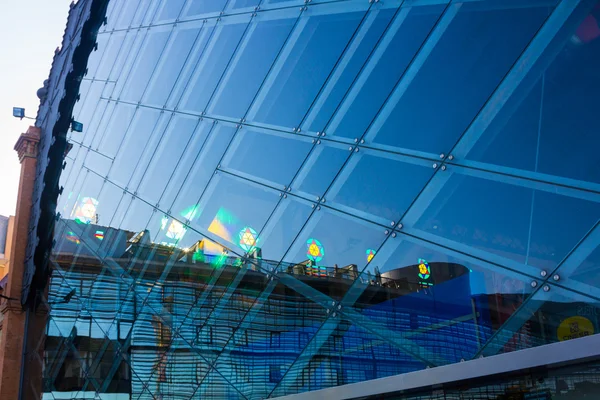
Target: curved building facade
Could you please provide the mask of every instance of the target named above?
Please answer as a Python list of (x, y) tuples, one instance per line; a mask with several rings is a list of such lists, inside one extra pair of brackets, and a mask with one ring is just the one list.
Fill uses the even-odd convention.
[[(64, 41), (82, 43), (66, 56), (65, 83), (51, 79), (37, 119), (46, 125), (38, 168), (39, 202), (32, 220), (39, 227), (22, 301), (48, 310), (44, 345), (44, 399), (259, 399), (285, 396), (427, 370), (594, 335), (600, 328), (600, 185), (598, 104), (600, 99), (600, 2), (580, 0), (312, 0), (79, 0)], [(63, 87), (72, 112), (55, 114), (48, 104)], [(52, 154), (54, 143), (64, 143), (64, 151)], [(68, 132), (62, 119), (74, 120)], [(560, 390), (573, 388), (569, 380)]]

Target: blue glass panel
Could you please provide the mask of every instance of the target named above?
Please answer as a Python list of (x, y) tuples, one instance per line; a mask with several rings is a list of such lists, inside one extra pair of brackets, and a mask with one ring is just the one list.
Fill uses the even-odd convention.
[[(471, 359), (481, 350), (483, 346), (529, 297), (535, 291), (530, 283), (532, 278), (473, 258), (428, 242), (401, 235), (387, 243), (373, 257), (366, 270), (356, 281), (353, 288), (348, 291), (347, 299), (358, 299), (355, 308), (378, 330), (388, 330), (392, 340), (395, 336), (409, 339), (429, 354), (432, 363), (439, 365), (458, 362), (462, 359)], [(382, 301), (369, 305), (369, 299), (379, 295)]]
[[(105, 86), (104, 82), (93, 81), (90, 85), (89, 89), (77, 104), (73, 112), (73, 115), (76, 120), (84, 124), (85, 133), (74, 132), (70, 133), (75, 141), (82, 142), (82, 135), (88, 136), (89, 135), (93, 136), (95, 132), (90, 130), (92, 123), (92, 119), (100, 98), (101, 93)], [(80, 95), (84, 95), (83, 91)]]
[(199, 154), (183, 184), (171, 209), (173, 215), (178, 215), (184, 218), (189, 211), (193, 209), (198, 202), (201, 196), (214, 173), (217, 166), (228, 146), (236, 130), (233, 126), (227, 126), (224, 124), (219, 124), (214, 126), (207, 140)]
[(261, 1), (262, 0), (230, 0), (227, 5), (226, 10), (234, 10), (247, 7), (254, 7), (259, 5)]
[(313, 199), (322, 197), (348, 158), (352, 154), (348, 149), (348, 145), (342, 145), (327, 141), (321, 141), (310, 154), (307, 160), (299, 171), (292, 185), (295, 192), (298, 191), (304, 196)]
[[(139, 134), (146, 139), (143, 143), (143, 150), (139, 159), (133, 164), (131, 169), (134, 172), (129, 172), (130, 179), (126, 187), (134, 191), (137, 189), (146, 172), (148, 166), (152, 160), (157, 148), (171, 118), (171, 114), (160, 112), (160, 116), (150, 135), (142, 133)], [(133, 131), (131, 132), (134, 134), (137, 132)], [(141, 129), (140, 132), (144, 132)]]
[(120, 9), (118, 18), (114, 25), (114, 29), (124, 29), (129, 27), (137, 10), (139, 10), (140, 3), (133, 1), (125, 1), (124, 6)]
[(338, 113), (327, 128), (328, 133), (349, 138), (356, 138), (361, 137), (390, 94), (400, 78), (436, 22), (444, 9), (441, 5), (432, 7), (415, 7), (409, 11), (404, 9), (397, 12), (393, 21), (388, 27), (379, 45), (356, 84), (346, 98)]
[(157, 204), (166, 186), (182, 156), (190, 144), (191, 139), (198, 124), (198, 118), (179, 115), (174, 115), (170, 121), (168, 126), (162, 136), (150, 163), (144, 175), (144, 177), (138, 189), (138, 193), (141, 198), (153, 204)]
[(94, 223), (96, 219), (96, 202), (91, 201), (87, 201), (87, 199), (97, 199), (105, 180), (100, 176), (92, 172), (88, 172), (77, 193), (74, 193), (69, 203), (72, 204), (72, 209), (68, 210), (67, 218), (75, 220), (77, 219), (79, 223)]
[(135, 106), (121, 103), (117, 103), (107, 126), (105, 130), (99, 132), (102, 136), (97, 146), (97, 151), (107, 157), (113, 158), (117, 153), (128, 129), (129, 128), (136, 110)]
[(187, 146), (183, 150), (183, 155), (177, 162), (176, 168), (172, 175), (164, 185), (165, 190), (160, 200), (161, 208), (165, 210), (169, 210), (175, 199), (182, 189), (184, 182), (192, 173), (194, 169), (194, 164), (200, 159), (202, 150), (204, 149), (213, 124), (211, 122), (201, 121), (195, 131)]
[(582, 23), (574, 28), (570, 41), (565, 42), (562, 49), (541, 75), (528, 94), (516, 96), (509, 102), (474, 146), (468, 157), (473, 160), (591, 182), (600, 183), (600, 171), (595, 150), (600, 146), (600, 138), (593, 133), (597, 122), (595, 105), (599, 102), (600, 78), (597, 73), (600, 66), (600, 34), (593, 28), (596, 18), (591, 13)]
[(504, 325), (501, 330), (486, 346), (483, 352), (485, 356), (514, 351), (551, 343), (567, 341), (597, 333), (600, 328), (598, 317), (600, 313), (600, 304), (597, 299), (592, 298), (546, 283), (547, 290), (540, 289), (529, 300), (518, 314)]
[[(364, 17), (367, 4), (362, 8), (355, 4), (356, 12), (349, 8), (328, 10), (329, 5), (316, 6), (309, 12), (303, 14), (295, 28), (287, 45), (288, 49), (280, 57), (265, 85), (261, 90), (257, 101), (251, 110), (248, 119), (273, 125), (292, 127), (298, 126), (305, 114)], [(327, 11), (338, 11), (331, 13)]]
[(86, 177), (89, 172), (89, 170), (80, 167), (76, 173), (72, 173), (70, 179), (69, 178), (70, 185), (67, 190), (65, 190), (59, 200), (57, 207), (57, 211), (61, 213), (61, 215), (70, 216), (73, 210), (76, 205), (80, 190)]
[[(305, 336), (307, 342), (314, 338), (316, 334), (327, 318), (322, 306), (308, 299), (301, 294), (280, 283), (274, 282), (267, 285), (262, 285), (252, 291), (242, 289), (233, 293), (224, 310), (231, 312), (219, 314), (224, 322), (219, 323), (218, 319), (210, 320), (205, 329), (212, 327), (214, 332), (219, 325), (227, 324), (233, 327), (225, 341), (220, 341), (212, 347), (220, 351), (214, 365), (229, 381), (238, 383), (239, 387), (265, 398), (269, 397), (269, 393), (280, 383), (286, 372), (300, 354), (305, 345), (300, 345), (299, 334)], [(303, 310), (302, 317), (287, 321), (290, 323), (282, 323), (283, 313), (292, 309), (292, 304)], [(255, 299), (259, 301), (238, 318), (243, 320), (240, 326), (232, 317), (233, 311), (240, 307), (244, 312)], [(218, 393), (213, 391), (219, 388), (206, 383), (209, 374), (202, 382), (201, 390), (206, 385), (205, 395), (210, 393), (218, 397)], [(270, 354), (270, 357), (255, 357), (246, 360), (244, 356), (248, 351), (257, 354)], [(248, 365), (248, 375), (244, 369), (227, 367), (233, 365)], [(251, 279), (262, 275), (250, 270), (247, 274)]]
[(208, 43), (212, 36), (215, 26), (218, 21), (215, 19), (210, 19), (205, 22), (203, 20), (201, 29), (193, 47), (188, 57), (177, 81), (174, 85), (171, 93), (167, 101), (167, 108), (172, 109), (179, 108), (179, 103), (182, 97), (182, 94), (187, 90), (192, 76), (198, 63), (202, 58), (207, 48)]
[[(99, 50), (92, 54), (101, 54), (100, 62), (96, 68), (89, 69), (88, 74), (89, 77), (100, 80), (105, 80), (109, 79), (109, 76), (116, 63), (117, 58), (122, 60), (124, 56), (122, 49), (124, 47), (124, 51), (128, 46), (125, 44), (131, 45), (131, 39), (125, 42), (126, 32), (116, 32), (108, 35), (102, 35), (99, 37), (110, 38), (103, 46), (101, 41), (99, 39)], [(131, 38), (135, 36), (133, 33), (126, 36)], [(103, 52), (100, 51), (104, 47)]]
[(224, 7), (228, 0), (190, 0), (186, 6), (186, 8), (183, 14), (184, 17), (199, 16), (203, 14), (209, 13), (213, 13), (222, 11)]
[(119, 98), (134, 102), (138, 102), (141, 98), (155, 69), (159, 59), (164, 49), (170, 34), (171, 27), (159, 27), (150, 29), (146, 35), (144, 43), (137, 57), (135, 64), (129, 74), (127, 82)]
[(284, 134), (249, 128), (242, 128), (230, 146), (221, 165), (228, 169), (233, 169), (237, 173), (250, 179), (255, 177), (267, 180), (270, 184), (277, 184), (281, 186), (288, 186), (291, 181), (313, 146), (310, 139), (302, 137), (295, 137), (290, 134)]
[(273, 20), (262, 21), (251, 24), (230, 67), (221, 82), (208, 110), (208, 114), (216, 114), (240, 119), (245, 115), (250, 105), (276, 57), (279, 53), (300, 13), (296, 10), (284, 10), (280, 12), (274, 12)]
[[(367, 249), (378, 249), (386, 237), (385, 228), (329, 210), (325, 207), (321, 207), (312, 216), (285, 257), (285, 265), (289, 265), (294, 273), (302, 275), (321, 274), (328, 275), (334, 273), (334, 265), (341, 269), (346, 267), (354, 274), (359, 273), (367, 262), (365, 254)], [(319, 266), (323, 270), (313, 271), (305, 264), (311, 260), (315, 266)], [(294, 268), (297, 263), (300, 267)]]
[(98, 202), (96, 211), (97, 217), (94, 224), (107, 227), (111, 226), (113, 217), (124, 194), (122, 189), (107, 181), (103, 186), (97, 198)]
[(188, 84), (187, 90), (182, 99), (181, 109), (198, 113), (204, 111), (214, 91), (233, 55), (247, 27), (250, 17), (246, 15), (238, 17), (230, 17), (223, 20), (229, 23), (225, 25), (217, 25), (211, 38), (210, 42), (197, 66), (193, 77)]
[[(148, 223), (155, 210), (154, 208), (147, 203), (139, 199), (132, 197), (132, 200), (129, 204), (129, 206), (126, 210), (122, 219), (115, 221), (114, 226), (120, 229), (135, 233), (141, 232), (148, 228)], [(121, 204), (119, 208), (122, 208)]]
[(242, 254), (246, 252), (240, 244), (242, 239), (240, 234), (247, 226), (257, 232), (261, 231), (279, 200), (277, 192), (265, 188), (219, 172), (213, 179), (196, 208), (198, 215), (192, 222), (191, 226), (198, 229), (202, 233), (211, 234), (215, 241), (228, 247), (233, 245), (237, 252)]
[(97, 150), (100, 143), (104, 138), (104, 133), (108, 124), (109, 124), (116, 107), (117, 103), (112, 101), (108, 102), (102, 98), (98, 104), (89, 127), (86, 129), (86, 133), (84, 136), (82, 144), (89, 147)]
[(112, 158), (108, 157), (105, 155), (94, 150), (90, 149), (87, 154), (85, 159), (84, 166), (102, 177), (106, 176), (112, 164)]
[(339, 104), (353, 83), (357, 75), (383, 34), (392, 18), (396, 13), (398, 9), (385, 9), (383, 10), (371, 10), (351, 43), (352, 49), (345, 54), (344, 58), (338, 66), (332, 78), (328, 81), (314, 106), (313, 110), (309, 114), (303, 124), (304, 129), (320, 132), (324, 129)]
[(186, 1), (187, 0), (163, 0), (161, 5), (153, 22), (156, 23), (174, 20), (174, 19), (178, 18)]
[[(107, 34), (105, 35), (98, 35), (97, 40), (96, 38), (97, 47), (92, 51), (88, 60), (88, 69), (86, 77), (91, 78), (95, 76), (97, 70), (101, 64), (101, 61), (104, 55), (105, 51), (109, 48), (108, 44), (110, 43), (109, 39), (111, 39), (112, 35)], [(107, 57), (111, 57), (108, 54)]]
[(456, 248), (459, 244), (467, 245), (471, 252), (477, 249), (482, 250), (487, 258), (505, 263), (509, 260), (543, 269), (553, 269), (566, 255), (580, 239), (600, 219), (600, 204), (543, 191), (461, 174), (453, 174), (446, 183), (442, 192), (444, 196), (434, 198), (415, 224), (416, 228), (433, 235), (434, 239)]
[(144, 150), (145, 143), (148, 143), (160, 115), (159, 111), (147, 108), (139, 108), (136, 112), (123, 142), (120, 146), (120, 150), (114, 161), (114, 166), (108, 174), (108, 179), (123, 187), (127, 187), (129, 181), (135, 169)]
[[(139, 0), (137, 3), (137, 10), (130, 25), (133, 28), (141, 26), (145, 18), (147, 18), (147, 13), (151, 13), (151, 5), (153, 0)], [(154, 4), (155, 3), (158, 2), (154, 0)]]
[(399, 220), (404, 213), (429, 180), (435, 170), (431, 166), (430, 161), (407, 158), (395, 158), (383, 152), (361, 149), (359, 153), (354, 153), (334, 183), (325, 196), (330, 205), (332, 201), (335, 207), (339, 205), (349, 209), (345, 210), (356, 215), (356, 211), (363, 212), (368, 219), (381, 222), (386, 225)]
[(308, 219), (313, 209), (308, 203), (297, 200), (290, 196), (282, 200), (262, 232), (259, 233), (259, 242), (257, 246), (261, 249), (263, 259), (268, 261), (279, 262), (283, 257)]
[(126, 0), (113, 0), (108, 2), (108, 5), (106, 15), (106, 25), (104, 25), (102, 29), (105, 31), (114, 29), (114, 25), (118, 20), (121, 9), (125, 6)]
[(547, 7), (525, 7), (497, 9), (484, 9), (476, 4), (465, 3), (447, 29), (406, 90), (397, 102), (388, 104), (389, 110), (385, 111), (367, 135), (368, 139), (384, 145), (430, 152), (436, 154), (448, 152), (519, 56), (546, 19), (551, 9)]
[(142, 102), (149, 105), (164, 106), (182, 69), (199, 34), (199, 31), (202, 25), (188, 24), (184, 24), (175, 28), (153, 75), (143, 99)]

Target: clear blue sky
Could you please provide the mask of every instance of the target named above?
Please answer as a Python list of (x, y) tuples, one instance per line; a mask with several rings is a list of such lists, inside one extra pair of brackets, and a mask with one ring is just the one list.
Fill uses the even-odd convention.
[(71, 0), (19, 0), (15, 1), (3, 0), (0, 3), (0, 188), (0, 215), (14, 215), (16, 208), (16, 201), (20, 168), (16, 152), (13, 147), (20, 133), (25, 131), (34, 121), (25, 119), (21, 121), (12, 117), (12, 106), (26, 107), (26, 115), (35, 117), (39, 104), (36, 92), (48, 77), (54, 51), (61, 43)]

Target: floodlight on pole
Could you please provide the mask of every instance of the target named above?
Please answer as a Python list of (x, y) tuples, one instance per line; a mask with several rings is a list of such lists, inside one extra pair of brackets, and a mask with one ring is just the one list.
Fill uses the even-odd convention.
[(71, 130), (77, 132), (82, 132), (83, 130), (83, 123), (73, 120), (71, 122)]
[(25, 114), (25, 108), (17, 107), (13, 107), (13, 117), (19, 118), (22, 120), (23, 118), (35, 120), (37, 118), (27, 117)]

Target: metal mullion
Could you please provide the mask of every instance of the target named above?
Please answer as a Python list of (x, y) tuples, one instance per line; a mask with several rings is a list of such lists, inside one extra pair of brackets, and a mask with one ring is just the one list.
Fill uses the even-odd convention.
[[(156, 354), (160, 357), (159, 360), (164, 356), (168, 361), (168, 356), (174, 352), (175, 348), (173, 345), (175, 340), (175, 336), (172, 331), (172, 336), (171, 340), (165, 348), (164, 353), (158, 345)], [(155, 376), (159, 368), (155, 368), (155, 365), (151, 367), (151, 372), (147, 379), (147, 383), (152, 383), (152, 380)], [(140, 393), (136, 399), (139, 400), (141, 399), (145, 392), (147, 392), (153, 396), (155, 395), (150, 391), (149, 386), (150, 385), (146, 385), (144, 389)], [(156, 393), (159, 395), (163, 395), (163, 393)], [(158, 383), (163, 383), (157, 380)]]
[[(126, 278), (126, 274), (124, 273), (123, 269), (120, 265), (113, 261), (109, 259), (105, 259), (107, 264), (112, 267), (111, 271), (114, 275), (117, 272), (121, 272), (120, 276), (123, 278)], [(151, 312), (155, 315), (160, 318), (161, 322), (173, 329), (173, 325), (163, 319), (159, 313), (146, 301), (141, 301), (144, 305), (140, 313), (148, 307)], [(88, 243), (81, 241), (94, 255), (97, 252)], [(173, 332), (176, 334), (183, 340), (186, 345), (193, 349), (193, 346), (184, 338), (180, 336), (178, 332)], [(216, 372), (231, 386), (235, 388), (219, 371), (215, 369)], [(201, 354), (197, 352), (198, 355), (206, 361), (208, 362), (206, 358)], [(140, 296), (137, 292), (133, 292), (136, 297)], [(133, 278), (129, 278), (130, 281)], [(116, 275), (117, 277), (120, 275)]]
[[(219, 316), (227, 306), (227, 304), (231, 299), (245, 275), (248, 270), (247, 266), (243, 265), (238, 271), (233, 281), (228, 285), (226, 290), (223, 293), (216, 304), (209, 313), (204, 322), (198, 327), (201, 332), (208, 325), (210, 321), (219, 317)], [(192, 319), (196, 319), (195, 315)]]
[[(241, 39), (224, 71), (207, 104), (204, 111), (208, 114), (212, 112), (211, 110), (215, 104), (219, 100), (223, 90), (238, 64), (247, 46), (253, 38), (253, 34), (257, 28), (258, 24), (264, 22), (262, 19), (263, 15), (266, 17), (265, 13), (254, 13), (248, 24), (247, 28), (243, 34)], [(278, 53), (278, 55), (286, 44), (297, 22), (298, 18), (297, 18), (280, 48)], [(283, 16), (279, 19), (284, 19), (288, 14), (287, 10), (283, 10), (287, 12), (278, 12)], [(290, 12), (290, 17), (293, 17), (292, 13)], [(297, 13), (299, 18), (301, 13)], [(277, 55), (274, 62), (275, 63)]]
[[(57, 323), (53, 321), (57, 328), (59, 332), (65, 339), (60, 346), (64, 346), (64, 351), (63, 356), (61, 356), (60, 362), (55, 365), (59, 366), (63, 364), (68, 354), (68, 350), (72, 351), (75, 358), (81, 365), (81, 369), (85, 375), (85, 379), (90, 382), (95, 386), (97, 391), (98, 385), (94, 378), (88, 375), (88, 368), (81, 362), (81, 358), (79, 355), (79, 351), (73, 344), (74, 337), (71, 341), (69, 338), (74, 331), (76, 332), (76, 323), (77, 319), (75, 319), (75, 323), (73, 327), (69, 336), (64, 336), (62, 332)], [(53, 376), (51, 376), (52, 382), (55, 381), (60, 370), (54, 370)], [(79, 300), (77, 300), (81, 308), (85, 309), (83, 303)], [(63, 277), (63, 280), (69, 288), (73, 289), (67, 282)], [(50, 308), (48, 303), (42, 299), (48, 309)], [(53, 320), (52, 316), (50, 320)], [(90, 322), (91, 325), (91, 319)]]
[(464, 244), (435, 235), (429, 233), (415, 228), (404, 228), (397, 233), (407, 235), (407, 240), (413, 241), (449, 255), (453, 257), (461, 258), (467, 261), (495, 272), (505, 271), (505, 275), (514, 273), (523, 278), (534, 278), (539, 276), (540, 269), (516, 261), (475, 248), (469, 245)]
[[(434, 359), (436, 358), (434, 354), (430, 354), (426, 349), (422, 349), (421, 346), (416, 345), (409, 340), (403, 337), (399, 339), (394, 339), (393, 336), (397, 336), (397, 333), (383, 327), (379, 326), (377, 331), (370, 327), (368, 322), (374, 323), (371, 319), (362, 315), (355, 311), (348, 308), (341, 308), (340, 313), (345, 315), (347, 320), (385, 340), (386, 340), (400, 348), (407, 353), (430, 366), (435, 366), (435, 364), (428, 360), (427, 355)], [(329, 308), (328, 304), (336, 304), (338, 303), (329, 296), (324, 294), (304, 283), (286, 274), (278, 275), (279, 281), (300, 294), (325, 308)], [(415, 354), (413, 351), (409, 350), (411, 347), (421, 349), (421, 352)]]
[[(121, 80), (117, 79), (118, 82), (113, 89), (111, 94), (111, 98), (115, 98), (120, 102), (120, 97), (125, 87), (129, 82), (130, 76), (137, 62), (141, 52), (145, 45), (149, 35), (150, 28), (138, 28), (136, 33), (132, 40), (130, 52), (125, 58), (120, 76), (124, 78)], [(123, 43), (116, 58), (117, 60), (123, 48), (123, 44), (125, 43), (125, 37), (122, 43)], [(124, 82), (119, 88), (118, 94), (116, 91), (120, 82)], [(108, 75), (110, 79), (114, 65)]]
[[(470, 151), (486, 131), (500, 111), (507, 107), (514, 94), (525, 84), (529, 85), (525, 92), (529, 92), (532, 87), (538, 82), (534, 75), (540, 76), (554, 59), (568, 38), (566, 33), (559, 43), (555, 42), (557, 36), (568, 26), (576, 26), (589, 12), (593, 6), (590, 1), (582, 0), (574, 0), (572, 1), (562, 1), (548, 17), (499, 84), (466, 130), (461, 136), (451, 151), (452, 156), (462, 159), (467, 157)], [(585, 8), (579, 8), (580, 4), (586, 4)]]
[(271, 279), (263, 291), (256, 298), (253, 303), (239, 323), (233, 334), (215, 359), (213, 363), (209, 363), (209, 369), (197, 386), (190, 399), (194, 397), (197, 391), (202, 385), (223, 354), (227, 352), (231, 352), (235, 347), (235, 337), (241, 335), (243, 336), (250, 327), (254, 320), (260, 312), (262, 308), (277, 285), (277, 280)]
[[(195, 39), (183, 63), (175, 81), (174, 82), (165, 101), (164, 108), (166, 108), (170, 98), (171, 97), (185, 70), (188, 63), (195, 53), (195, 49), (198, 42), (203, 35), (203, 30), (208, 27), (204, 25), (199, 28)], [(152, 79), (152, 75), (149, 81), (149, 86)], [(173, 30), (174, 32), (177, 28), (175, 26)], [(143, 100), (145, 92), (141, 97)], [(158, 69), (158, 63), (157, 66)]]
[[(333, 81), (333, 87), (347, 63), (345, 58), (351, 59), (356, 49), (360, 44), (360, 39), (356, 44), (357, 38), (362, 39), (371, 25), (367, 23), (373, 3), (369, 3), (370, 5), (364, 10), (364, 14), (341, 53), (328, 75), (323, 84), (315, 96), (306, 112), (296, 126), (303, 127), (304, 122), (313, 109), (318, 100), (323, 97), (326, 99), (327, 95), (322, 95), (330, 82)], [(339, 76), (335, 76), (338, 71), (340, 71)], [(365, 31), (361, 32), (364, 27)], [(396, 0), (400, 2), (404, 0)], [(388, 2), (386, 2), (386, 6), (388, 6)]]
[[(593, 251), (600, 233), (599, 222), (591, 230), (558, 265), (553, 272), (546, 277), (536, 291), (530, 296), (525, 301), (494, 334), (483, 347), (476, 356), (481, 354), (493, 340), (499, 342), (492, 351), (495, 355), (505, 343), (502, 337), (498, 339), (499, 332), (508, 329), (518, 330), (527, 320), (519, 321), (516, 316), (522, 313), (533, 314), (541, 307), (545, 300), (550, 300), (551, 296), (546, 292), (540, 292), (539, 288), (551, 279), (553, 279), (557, 271), (560, 272), (563, 265), (567, 265), (568, 269), (572, 269), (574, 265), (579, 266), (581, 261), (585, 259)], [(591, 285), (575, 281), (568, 282), (568, 275), (566, 276), (567, 283), (562, 286), (569, 291), (577, 291), (588, 296), (591, 289), (592, 295), (595, 299), (600, 299), (600, 289), (596, 288)], [(544, 301), (538, 301), (534, 304), (530, 304), (530, 300), (537, 294), (543, 296)]]
[[(338, 327), (340, 323), (340, 319), (338, 318), (329, 326), (330, 321), (336, 317), (335, 311), (333, 315), (328, 309), (327, 317), (315, 335), (311, 339), (284, 375), (282, 379), (270, 393), (269, 396), (270, 398), (280, 386), (281, 384), (297, 362), (302, 359), (303, 366), (297, 369), (301, 371), (309, 364), (312, 359), (320, 350), (327, 341), (331, 335)], [(338, 307), (342, 307), (353, 306), (358, 299), (369, 285), (362, 285), (358, 290), (354, 291), (350, 290), (355, 286), (354, 282), (340, 301)], [(297, 375), (290, 379), (293, 380), (286, 385), (294, 384), (293, 383), (297, 377)], [(309, 348), (315, 339), (316, 341), (313, 347), (309, 349)], [(386, 238), (378, 250), (386, 243), (387, 239)], [(332, 308), (336, 303), (332, 302)], [(356, 282), (360, 282), (357, 277)], [(317, 340), (316, 338), (318, 334), (319, 338)], [(389, 342), (385, 341), (384, 342), (389, 344)]]
[(552, 275), (560, 273), (559, 279), (569, 279), (576, 270), (598, 247), (597, 247), (600, 242), (600, 222), (599, 220), (583, 239), (561, 263), (552, 271)]
[[(198, 160), (205, 149), (205, 147), (210, 138), (213, 133), (215, 125), (213, 124), (209, 129), (208, 127), (208, 132), (206, 137), (195, 158), (189, 170), (184, 179), (182, 184), (179, 188), (176, 195), (174, 197), (172, 202), (168, 206), (167, 210), (170, 212), (165, 213), (171, 217), (171, 209), (179, 197), (182, 191), (183, 187), (187, 182), (187, 181), (195, 167), (197, 166)], [(199, 127), (202, 123), (202, 118), (198, 125)]]
[[(526, 298), (523, 302), (491, 336), (488, 340), (479, 350), (472, 359), (478, 358), (483, 355), (487, 356), (496, 355), (506, 344), (521, 328), (528, 320), (530, 316), (537, 312), (542, 305), (551, 298), (551, 295), (540, 290), (540, 285), (531, 295)], [(539, 295), (541, 297), (532, 302), (532, 299)], [(507, 331), (511, 333), (506, 334)]]
[(308, 365), (314, 356), (318, 354), (322, 347), (336, 330), (340, 323), (340, 319), (327, 315), (326, 319), (301, 352), (299, 356), (293, 361), (282, 377), (282, 378), (268, 394), (267, 398), (271, 398), (277, 390), (285, 394), (291, 385), (293, 385), (298, 377), (298, 374), (291, 375), (294, 368), (302, 373), (303, 369)]
[[(218, 268), (213, 270), (209, 282), (205, 284), (204, 288), (202, 290), (202, 294), (196, 298), (184, 317), (183, 316), (182, 321), (177, 330), (177, 332), (181, 331), (185, 324), (189, 316), (192, 315), (191, 320), (195, 320), (200, 313), (202, 307), (205, 303), (208, 298), (212, 293), (212, 291), (225, 268)], [(193, 309), (195, 309), (195, 313), (191, 314)], [(194, 289), (198, 289), (195, 286)]]
[[(197, 119), (193, 131), (184, 147), (186, 149), (188, 149), (189, 144), (191, 143), (194, 138), (195, 135), (200, 134), (199, 132), (199, 128), (202, 122), (202, 120), (201, 119)], [(160, 203), (164, 196), (168, 185), (165, 185), (165, 186), (157, 201), (157, 205), (160, 205)], [(173, 177), (173, 176), (177, 170), (178, 165), (180, 164), (176, 164), (169, 178), (170, 182)], [(140, 186), (139, 184), (138, 188), (144, 183), (143, 178), (145, 177), (145, 173), (144, 175), (140, 181)], [(149, 165), (149, 167), (152, 162), (156, 153), (155, 151), (155, 153), (150, 161)], [(168, 128), (169, 130), (169, 125), (167, 125), (165, 129), (165, 134)], [(157, 151), (159, 146), (162, 141), (161, 139), (161, 141), (157, 147)], [(189, 172), (188, 170), (188, 176), (191, 171), (191, 168)], [(170, 211), (170, 207), (167, 209)], [(166, 215), (170, 215), (170, 213), (169, 214)]]
[(569, 197), (584, 199), (589, 201), (600, 202), (600, 184), (568, 178), (532, 171), (461, 159), (462, 160), (453, 160), (446, 163), (447, 165), (457, 166), (457, 169), (465, 175), (470, 175), (479, 177), (486, 176), (485, 179), (493, 180), (511, 184), (512, 185), (526, 187), (538, 191), (544, 191), (558, 194)]
[[(106, 333), (98, 324), (99, 328), (103, 333), (106, 338), (106, 340), (111, 341), (109, 334), (112, 328), (117, 321), (117, 319), (121, 313), (122, 308), (126, 302), (124, 301), (115, 312), (115, 317), (113, 320)], [(56, 269), (66, 283), (67, 275), (71, 275), (73, 271), (64, 272), (60, 267), (58, 263), (52, 261), (55, 271)], [(95, 365), (97, 370), (98, 365), (108, 345), (106, 345), (99, 351), (92, 363), (90, 368)], [(87, 297), (90, 298), (94, 296), (92, 292), (94, 286), (92, 283), (92, 288), (89, 293)], [(93, 320), (94, 312), (88, 310), (88, 312), (90, 315), (90, 319)], [(116, 284), (120, 285), (119, 278), (115, 277)], [(119, 349), (125, 349), (125, 352), (127, 347), (122, 347), (118, 343)], [(82, 308), (87, 309), (83, 304), (84, 303), (80, 301)], [(117, 343), (121, 339), (117, 336)], [(77, 280), (82, 281), (83, 279), (83, 275), (82, 278)], [(67, 282), (67, 286), (71, 287), (70, 286)], [(126, 295), (126, 298), (129, 293), (129, 291)], [(133, 324), (131, 329), (133, 331)], [(98, 362), (95, 361), (98, 360)]]
[[(108, 6), (106, 6), (111, 8), (112, 9), (106, 11), (105, 16), (106, 25), (104, 25), (105, 29), (99, 33), (111, 32), (115, 30), (113, 29), (109, 31), (106, 27), (108, 26), (108, 22), (113, 16), (114, 15), (118, 16), (119, 13), (116, 11), (120, 11), (123, 7), (126, 1), (132, 1), (130, 0), (123, 0), (117, 3), (116, 0), (113, 0), (108, 2)], [(110, 7), (110, 6), (111, 3), (115, 5), (116, 6)], [(116, 19), (115, 17), (115, 23), (116, 21), (117, 17)], [(113, 28), (112, 26), (110, 27)]]
[[(369, 31), (376, 21), (382, 7), (375, 9), (371, 6), (367, 11), (339, 61), (334, 67), (330, 75), (323, 86), (300, 124), (301, 127), (310, 126), (318, 114), (332, 91), (335, 87), (351, 61), (356, 51)], [(366, 57), (365, 61), (356, 75), (360, 75), (365, 64), (369, 62), (370, 55), (374, 52), (382, 37), (386, 34), (388, 29), (394, 18), (392, 20), (384, 30), (375, 44), (370, 54)], [(401, 7), (405, 0), (396, 0), (391, 4), (386, 1), (384, 9), (392, 7)], [(347, 91), (336, 108), (335, 113), (347, 95)], [(348, 90), (352, 89), (352, 85), (357, 78), (355, 77)], [(399, 3), (396, 5), (392, 4)]]
[[(140, 169), (141, 174), (135, 187), (128, 188), (132, 182), (135, 172), (131, 175), (126, 188), (133, 191), (132, 194), (137, 198), (157, 209), (156, 204), (152, 205), (145, 200), (137, 196), (137, 191), (144, 182), (144, 179), (149, 168), (158, 150), (163, 142), (164, 137), (172, 122), (175, 116), (175, 112), (170, 115), (166, 115), (162, 110), (160, 116), (159, 116), (150, 136), (149, 139), (155, 134), (160, 136), (154, 149), (151, 154), (145, 152), (152, 149), (147, 148), (151, 141), (149, 140), (145, 143), (139, 162), (145, 154), (148, 154), (148, 162), (143, 173)], [(157, 126), (158, 128), (163, 117), (166, 122), (161, 132), (157, 132)]]
[[(120, 186), (110, 180), (110, 176), (114, 166), (114, 160), (116, 160), (120, 153), (123, 147), (123, 145), (128, 134), (135, 134), (135, 132), (129, 132), (132, 128), (135, 119), (140, 107), (136, 105), (136, 108), (123, 137), (119, 146), (117, 152), (112, 160), (111, 166), (108, 171), (106, 175), (107, 179), (115, 186), (120, 187)], [(160, 125), (161, 115), (159, 115), (156, 120), (154, 127), (150, 130), (150, 134), (147, 139), (150, 139), (155, 132), (156, 127)], [(149, 142), (149, 140), (145, 144), (140, 156), (140, 160), (143, 155)], [(133, 172), (131, 176), (127, 183), (129, 184), (133, 176)], [(119, 102), (125, 104), (129, 104), (131, 103)]]
[(447, 6), (430, 31), (427, 37), (404, 71), (391, 92), (380, 108), (363, 135), (364, 139), (368, 142), (372, 142), (377, 133), (380, 131), (383, 125), (418, 74), (430, 55), (458, 14), (462, 4), (460, 3), (452, 3)]
[(377, 41), (373, 48), (349, 87), (327, 122), (323, 128), (325, 132), (335, 132), (344, 117), (367, 82), (382, 56), (387, 50), (395, 35), (403, 25), (411, 9), (409, 8), (402, 8), (400, 6)]

